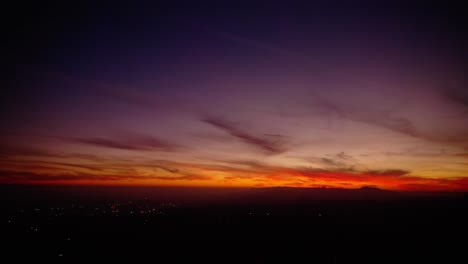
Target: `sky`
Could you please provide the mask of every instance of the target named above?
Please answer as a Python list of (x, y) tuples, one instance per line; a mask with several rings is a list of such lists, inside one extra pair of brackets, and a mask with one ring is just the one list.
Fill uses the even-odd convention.
[(0, 183), (39, 184), (194, 186), (231, 187), (318, 187), (349, 188), (374, 187), (391, 190), (432, 191), (468, 191), (468, 108), (466, 31), (463, 25), (467, 17), (461, 7), (427, 2), (409, 4), (392, 1), (371, 4), (360, 1), (351, 4), (337, 1), (247, 1), (174, 1), (170, 3), (147, 2), (142, 4), (113, 2), (89, 3), (83, 1), (74, 5), (44, 2), (10, 8), (13, 19), (6, 24), (7, 48), (3, 51), (7, 68), (2, 83), (0, 138)]

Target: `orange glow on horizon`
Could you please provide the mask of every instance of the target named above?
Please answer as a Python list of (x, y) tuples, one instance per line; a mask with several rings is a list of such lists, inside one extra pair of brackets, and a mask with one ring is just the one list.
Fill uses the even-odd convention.
[(468, 191), (468, 178), (449, 178), (439, 179), (419, 177), (410, 175), (402, 175), (390, 172), (384, 175), (376, 173), (354, 172), (300, 170), (281, 168), (268, 168), (244, 169), (188, 164), (176, 164), (185, 172), (181, 173), (174, 172), (163, 175), (149, 175), (143, 173), (139, 175), (115, 175), (103, 172), (96, 174), (83, 173), (81, 169), (74, 172), (62, 173), (58, 170), (54, 173), (50, 170), (33, 172), (15, 171), (10, 171), (10, 178), (3, 175), (0, 179), (0, 183), (13, 184), (39, 184), (62, 185), (107, 185), (130, 186), (168, 186), (201, 187), (246, 187), (250, 188), (269, 187), (291, 187), (314, 188), (320, 187), (358, 189), (366, 186), (370, 186), (388, 190), (403, 191)]

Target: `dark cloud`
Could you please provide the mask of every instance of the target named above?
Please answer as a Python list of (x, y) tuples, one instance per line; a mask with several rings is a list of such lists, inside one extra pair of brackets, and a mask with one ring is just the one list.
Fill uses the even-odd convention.
[(168, 181), (177, 180), (212, 180), (212, 177), (202, 175), (192, 174), (184, 174), (186, 175), (175, 177), (170, 177), (154, 176), (150, 177), (152, 178), (156, 178), (162, 180), (170, 180)]
[(364, 180), (364, 178), (370, 179), (371, 178), (376, 178), (376, 176), (384, 176), (381, 178), (393, 178), (409, 174), (410, 171), (398, 169), (384, 170), (373, 170), (361, 171), (350, 169), (337, 167), (333, 168), (326, 169), (316, 168), (304, 168), (288, 169), (284, 169), (284, 171), (289, 171), (295, 173), (299, 175), (305, 176), (313, 178), (332, 179), (336, 179), (351, 180), (355, 181)]
[(410, 119), (403, 117), (392, 116), (392, 111), (377, 109), (369, 109), (335, 102), (319, 97), (315, 97), (312, 105), (311, 106), (312, 110), (318, 113), (325, 114), (330, 117), (335, 116), (379, 127), (385, 128), (392, 131), (409, 136), (426, 140), (440, 142), (464, 142), (468, 141), (468, 132), (462, 132), (455, 135), (443, 135), (425, 132), (418, 129)]
[(468, 92), (466, 88), (461, 88), (457, 89), (441, 89), (443, 90), (443, 94), (449, 101), (461, 106), (465, 107), (466, 109), (465, 113), (468, 113)]
[[(68, 158), (75, 158), (97, 162), (102, 162), (108, 160), (108, 159), (101, 156), (98, 156), (90, 154), (74, 153), (69, 153), (71, 154), (66, 154), (61, 156), (61, 157)], [(111, 160), (115, 161), (116, 159), (114, 158)]]
[(103, 171), (103, 168), (97, 165), (84, 164), (80, 164), (65, 162), (41, 161), (43, 160), (29, 160), (27, 161), (27, 165), (24, 165), (25, 161), (23, 160), (8, 160), (6, 161), (2, 161), (2, 165), (4, 165), (8, 163), (17, 165), (22, 166), (41, 168), (53, 169), (64, 168), (64, 167), (69, 169), (72, 168), (78, 168), (85, 169), (93, 171)]
[(307, 161), (320, 164), (326, 167), (331, 168), (334, 170), (346, 171), (351, 172), (349, 171), (354, 171), (354, 167), (359, 165), (355, 158), (354, 157), (343, 152), (339, 152), (341, 153), (333, 154), (328, 154), (323, 157), (315, 157), (307, 158), (306, 161)]
[(388, 156), (407, 156), (428, 157), (436, 157), (440, 156), (447, 155), (446, 151), (442, 149), (438, 151), (417, 150), (416, 150), (417, 149), (410, 149), (406, 150), (397, 152), (391, 152), (391, 151), (382, 153)]
[(234, 137), (242, 141), (243, 142), (262, 150), (270, 154), (277, 154), (285, 152), (286, 150), (284, 147), (284, 142), (275, 137), (268, 136), (264, 138), (254, 136), (245, 131), (241, 128), (235, 126), (231, 124), (225, 120), (219, 118), (207, 117), (200, 120), (202, 121), (224, 131)]
[(102, 147), (119, 149), (126, 150), (154, 151), (173, 151), (180, 148), (180, 146), (167, 141), (148, 136), (134, 136), (130, 137), (126, 137), (119, 139), (110, 139), (97, 137), (79, 138), (73, 138), (69, 140), (80, 143)]
[(0, 182), (6, 183), (15, 182), (27, 183), (28, 182), (55, 181), (84, 181), (88, 180), (97, 181), (109, 181), (132, 180), (149, 180), (153, 179), (166, 180), (172, 181), (173, 180), (209, 180), (213, 178), (207, 176), (192, 174), (188, 174), (180, 176), (175, 177), (159, 176), (147, 176), (135, 175), (127, 176), (105, 175), (84, 174), (80, 173), (66, 173), (56, 174), (52, 175), (44, 173), (38, 173), (23, 171), (0, 170)]
[(406, 175), (410, 173), (410, 171), (395, 169), (393, 170), (371, 170), (367, 172), (368, 174), (382, 176), (401, 176)]
[(320, 158), (320, 160), (323, 164), (336, 167), (345, 167), (346, 165), (346, 163), (334, 160), (335, 159), (327, 158)]
[(386, 128), (390, 130), (404, 134), (415, 137), (420, 137), (413, 123), (408, 119), (401, 117), (395, 117), (390, 115), (392, 114), (388, 111), (376, 110), (371, 111), (368, 109), (361, 109), (349, 106), (335, 104), (331, 102), (327, 102), (324, 106), (330, 109), (330, 111), (337, 113), (341, 117), (342, 117), (372, 125), (381, 127)]
[(89, 174), (78, 174), (68, 173), (56, 174), (52, 175), (40, 173), (36, 173), (24, 171), (18, 171), (0, 170), (0, 180), (4, 182), (23, 182), (27, 183), (29, 181), (57, 181), (80, 180), (101, 180), (105, 181), (112, 180), (124, 179), (125, 177), (102, 175), (98, 176)]
[(260, 171), (268, 171), (272, 169), (272, 167), (257, 161), (251, 160), (213, 160), (215, 161), (233, 165), (237, 165), (246, 167)]
[(87, 164), (81, 164), (67, 163), (53, 162), (49, 162), (49, 164), (54, 165), (60, 166), (71, 167), (80, 168), (95, 171), (102, 171), (102, 167), (101, 169), (100, 167)]
[(350, 155), (348, 155), (343, 152), (339, 152), (341, 153), (336, 154), (336, 158), (337, 157), (343, 160), (351, 160), (354, 158)]
[(153, 165), (153, 167), (157, 168), (155, 169), (159, 169), (172, 173), (178, 173), (179, 171), (178, 169), (165, 166), (159, 165)]

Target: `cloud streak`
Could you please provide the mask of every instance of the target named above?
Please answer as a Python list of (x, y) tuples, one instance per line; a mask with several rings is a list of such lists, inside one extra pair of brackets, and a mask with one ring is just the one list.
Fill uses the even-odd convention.
[(465, 114), (468, 113), (468, 93), (465, 88), (461, 87), (457, 89), (444, 89), (443, 93), (448, 100), (458, 105), (464, 106), (465, 110)]
[(272, 136), (260, 137), (254, 136), (245, 131), (241, 128), (235, 126), (231, 124), (225, 120), (218, 118), (211, 117), (207, 117), (200, 120), (203, 122), (211, 125), (217, 128), (222, 130), (230, 135), (235, 138), (247, 144), (263, 151), (269, 154), (277, 154), (285, 152), (284, 143), (282, 140), (278, 140), (278, 137), (270, 137)]
[(243, 37), (224, 31), (217, 30), (206, 26), (199, 26), (199, 28), (207, 32), (213, 33), (215, 35), (226, 40), (245, 46), (250, 47), (269, 52), (275, 54), (289, 57), (293, 57), (305, 61), (309, 61), (304, 55), (293, 52), (292, 51), (263, 42)]
[(32, 183), (64, 183), (68, 182), (72, 183), (89, 182), (99, 183), (100, 182), (106, 184), (113, 183), (118, 184), (119, 182), (134, 181), (142, 183), (154, 180), (163, 181), (189, 181), (200, 180), (205, 181), (213, 179), (207, 176), (191, 174), (171, 177), (154, 175), (150, 176), (140, 175), (112, 175), (108, 174), (104, 175), (100, 175), (80, 173), (62, 173), (56, 174), (40, 173), (24, 171), (18, 171), (0, 170), (0, 183), (21, 183), (25, 184)]
[(382, 176), (402, 176), (410, 173), (410, 171), (395, 169), (391, 170), (371, 170), (367, 172), (367, 173), (371, 175)]
[[(247, 161), (226, 161), (225, 165), (215, 165), (161, 161), (155, 161), (139, 164), (134, 164), (126, 170), (118, 172), (107, 168), (107, 164), (102, 164), (102, 171), (96, 171), (85, 172), (73, 166), (54, 170), (44, 162), (44, 168), (23, 166), (16, 169), (0, 169), (0, 183), (47, 183), (80, 184), (120, 184), (189, 185), (193, 182), (203, 182), (207, 185), (224, 186), (238, 186), (251, 187), (258, 186), (271, 187), (280, 186), (313, 187), (360, 188), (364, 186), (373, 186), (383, 189), (392, 190), (431, 191), (468, 191), (468, 177), (436, 178), (427, 178), (420, 176), (412, 175), (410, 171), (399, 169), (353, 171), (329, 168), (329, 169), (292, 168), (271, 166)], [(151, 172), (150, 168), (159, 169)], [(126, 168), (126, 165), (121, 165), (121, 168)]]
[(180, 146), (176, 144), (156, 138), (148, 136), (135, 136), (133, 137), (126, 137), (119, 139), (112, 139), (97, 137), (71, 138), (70, 141), (100, 147), (117, 149), (126, 150), (149, 151), (174, 151), (180, 148)]
[(335, 116), (370, 125), (383, 128), (405, 135), (412, 137), (436, 142), (449, 143), (468, 142), (468, 132), (464, 132), (462, 131), (456, 135), (443, 135), (432, 133), (418, 129), (414, 123), (409, 118), (393, 116), (391, 111), (375, 109), (370, 109), (334, 102), (317, 96), (312, 102), (311, 109), (316, 112), (325, 113), (329, 116)]

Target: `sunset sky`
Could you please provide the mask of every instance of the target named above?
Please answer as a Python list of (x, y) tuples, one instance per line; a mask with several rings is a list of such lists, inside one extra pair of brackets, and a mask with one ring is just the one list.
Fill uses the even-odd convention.
[(72, 9), (57, 5), (36, 5), (12, 10), (17, 19), (11, 22), (6, 51), (7, 77), (3, 81), (4, 92), (0, 100), (0, 183), (195, 186), (240, 187), (323, 187), (358, 188), (369, 186), (392, 190), (435, 190), (468, 191), (468, 106), (466, 33), (461, 26), (467, 20), (456, 7), (389, 4), (380, 6), (364, 4), (310, 4), (306, 1), (293, 4), (288, 1), (241, 4), (237, 1), (192, 3), (176, 1), (172, 4), (156, 4), (137, 6), (111, 3), (99, 5), (81, 4)]

